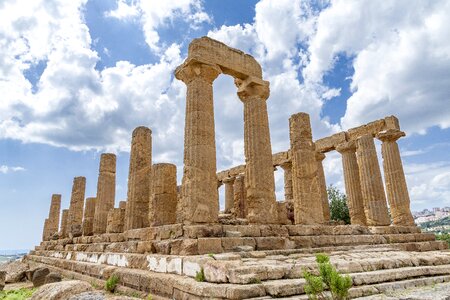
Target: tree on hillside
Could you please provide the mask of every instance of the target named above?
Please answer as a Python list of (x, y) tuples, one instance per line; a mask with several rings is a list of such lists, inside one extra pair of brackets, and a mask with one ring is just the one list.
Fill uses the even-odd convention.
[(339, 191), (335, 186), (331, 185), (327, 188), (328, 198), (330, 205), (330, 210), (331, 220), (339, 221), (343, 221), (347, 224), (350, 224), (350, 220), (349, 211), (347, 204), (347, 198), (345, 194)]

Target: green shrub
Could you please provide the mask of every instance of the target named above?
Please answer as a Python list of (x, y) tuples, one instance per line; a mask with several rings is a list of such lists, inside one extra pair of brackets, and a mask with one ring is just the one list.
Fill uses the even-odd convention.
[(439, 240), (446, 241), (450, 247), (450, 234), (448, 233), (443, 233), (441, 234), (436, 234), (436, 239)]
[(327, 189), (328, 198), (330, 203), (330, 214), (331, 220), (342, 221), (346, 224), (350, 224), (350, 220), (349, 211), (347, 204), (347, 199), (346, 195), (341, 192), (335, 187), (331, 184)]
[[(349, 275), (344, 276), (338, 273), (334, 266), (331, 264), (328, 256), (324, 254), (316, 254), (316, 262), (318, 263), (319, 271), (319, 276), (312, 275), (311, 273), (304, 269), (304, 277), (307, 283), (305, 287), (305, 291), (311, 300), (324, 299), (343, 300), (348, 298), (348, 292), (353, 283)], [(331, 298), (327, 297), (324, 292), (325, 288), (329, 290), (331, 294)]]
[(115, 289), (116, 289), (117, 285), (119, 282), (119, 277), (116, 275), (114, 274), (108, 278), (105, 284), (105, 290), (110, 292), (113, 293), (114, 293)]
[(195, 280), (199, 282), (203, 282), (205, 281), (205, 277), (203, 268), (201, 268), (200, 271), (196, 272)]
[(20, 288), (22, 289), (4, 291), (0, 291), (0, 299), (9, 300), (22, 300), (30, 298), (36, 289), (34, 288), (30, 289), (24, 288)]

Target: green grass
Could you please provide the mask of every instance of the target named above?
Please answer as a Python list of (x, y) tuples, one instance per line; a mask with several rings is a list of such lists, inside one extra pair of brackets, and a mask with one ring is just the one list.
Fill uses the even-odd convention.
[(36, 289), (34, 288), (30, 289), (26, 288), (20, 288), (22, 289), (4, 291), (0, 291), (0, 299), (3, 300), (18, 300), (29, 299), (32, 295)]
[(113, 293), (114, 293), (115, 290), (117, 285), (119, 282), (119, 277), (116, 275), (114, 274), (108, 278), (105, 284), (105, 290), (110, 292)]

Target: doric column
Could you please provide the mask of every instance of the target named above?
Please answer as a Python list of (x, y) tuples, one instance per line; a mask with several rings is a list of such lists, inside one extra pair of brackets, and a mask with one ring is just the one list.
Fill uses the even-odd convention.
[(206, 64), (190, 59), (177, 68), (175, 74), (176, 78), (183, 81), (187, 87), (186, 106), (185, 129), (184, 152), (184, 169), (182, 183), (182, 208), (184, 223), (190, 224), (195, 223), (213, 223), (218, 222), (219, 201), (217, 188), (216, 165), (215, 129), (214, 122), (213, 93), (212, 81), (222, 72), (218, 66)]
[(94, 234), (101, 234), (106, 232), (108, 212), (114, 207), (115, 197), (115, 190), (116, 168), (116, 155), (109, 153), (102, 153), (100, 161), (99, 174), (97, 187), (97, 191), (96, 204), (94, 218)]
[(293, 196), (292, 179), (292, 164), (289, 160), (279, 165), (284, 170), (284, 184), (285, 200), (286, 202), (291, 201), (293, 200)]
[(51, 238), (55, 233), (57, 233), (59, 229), (60, 216), (61, 200), (61, 195), (59, 194), (53, 194), (51, 200), (51, 204), (49, 212), (48, 223), (48, 231)]
[(266, 101), (270, 93), (268, 82), (252, 77), (242, 81), (236, 78), (235, 82), (238, 87), (238, 95), (244, 105), (244, 140), (246, 167), (245, 170), (245, 184), (247, 196), (247, 207), (248, 211), (247, 218), (250, 223), (269, 224), (278, 223), (278, 217), (276, 200), (275, 195), (275, 184), (268, 116)]
[[(119, 204), (119, 208), (124, 209), (126, 211), (128, 203), (127, 205), (127, 201), (120, 201)], [(148, 216), (147, 217), (148, 219)]]
[(68, 236), (68, 223), (69, 213), (69, 209), (63, 209), (62, 212), (61, 222), (60, 231), (60, 238), (67, 238)]
[(299, 113), (291, 116), (289, 120), (290, 132), (290, 139), (292, 163), (292, 176), (294, 207), (294, 216), (295, 224), (321, 224), (324, 222), (322, 205), (322, 201), (320, 193), (320, 187), (318, 177), (317, 163), (315, 155), (315, 147), (312, 141), (312, 134), (309, 115), (305, 113)]
[(113, 208), (108, 212), (107, 219), (107, 223), (106, 232), (109, 233), (119, 233), (123, 232), (124, 223), (125, 215), (125, 210), (122, 208)]
[(330, 210), (327, 191), (326, 181), (322, 162), (325, 158), (326, 156), (322, 153), (316, 152), (317, 168), (317, 172), (319, 187), (320, 197), (322, 202), (322, 206), (324, 221), (329, 223), (330, 219)]
[(83, 235), (85, 236), (89, 236), (93, 235), (93, 226), (95, 210), (95, 205), (96, 199), (95, 197), (91, 197), (86, 199), (85, 210), (84, 208), (83, 228)]
[(351, 222), (351, 224), (356, 225), (366, 225), (366, 218), (364, 210), (364, 205), (363, 198), (361, 190), (361, 185), (358, 165), (355, 153), (356, 151), (356, 145), (354, 141), (350, 141), (341, 144), (336, 147), (336, 150), (341, 154), (343, 167), (344, 179), (349, 211)]
[(44, 222), (43, 232), (42, 237), (42, 241), (46, 241), (50, 240), (49, 227), (49, 220), (47, 217)]
[(231, 213), (232, 210), (234, 206), (234, 187), (233, 189), (235, 179), (234, 177), (230, 177), (223, 180), (223, 182), (225, 185), (225, 208), (224, 213)]
[(235, 177), (235, 179), (233, 188), (234, 194), (234, 202), (233, 213), (236, 218), (246, 218), (247, 214), (247, 204), (246, 193), (245, 180), (245, 176), (246, 175), (242, 174)]
[(390, 225), (390, 221), (387, 207), (386, 198), (376, 151), (374, 141), (372, 135), (367, 134), (357, 138), (357, 159), (361, 183), (361, 187), (367, 224), (369, 226), (384, 226)]
[(86, 178), (81, 176), (79, 177), (75, 177), (73, 181), (72, 191), (69, 209), (69, 215), (68, 224), (69, 234), (75, 237), (82, 235), (82, 224), (83, 216), (84, 202), (86, 182)]
[(382, 151), (384, 175), (385, 179), (387, 195), (389, 203), (392, 220), (394, 225), (413, 226), (414, 222), (410, 209), (410, 200), (403, 168), (398, 145), (396, 141), (401, 137), (405, 136), (405, 133), (399, 130), (393, 129), (378, 133), (377, 138), (382, 141)]
[(149, 215), (149, 222), (150, 226), (157, 226), (177, 223), (176, 222), (177, 204), (177, 189), (176, 166), (168, 163), (159, 163), (152, 166), (152, 176), (151, 193)]
[(129, 168), (128, 187), (128, 193), (127, 197), (128, 202), (125, 214), (125, 230), (135, 229), (148, 227), (149, 199), (150, 195), (149, 191), (150, 183), (152, 152), (151, 131), (149, 128), (141, 126), (133, 130), (132, 137)]

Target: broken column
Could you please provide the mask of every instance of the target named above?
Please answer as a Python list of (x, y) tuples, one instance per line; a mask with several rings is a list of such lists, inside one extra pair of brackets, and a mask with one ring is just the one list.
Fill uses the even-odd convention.
[(394, 225), (410, 226), (414, 226), (414, 220), (411, 213), (410, 206), (410, 200), (403, 168), (398, 145), (396, 141), (401, 137), (405, 136), (405, 133), (397, 129), (391, 129), (381, 132), (377, 136), (377, 138), (382, 141), (382, 151), (384, 175), (386, 186), (386, 190), (390, 208), (391, 217)]
[(83, 216), (84, 202), (86, 182), (86, 177), (75, 177), (73, 181), (72, 191), (69, 209), (68, 226), (69, 231), (69, 235), (76, 237), (82, 235), (82, 224)]
[(245, 182), (247, 206), (247, 218), (250, 223), (267, 224), (271, 224), (278, 223), (278, 216), (276, 199), (275, 194), (275, 183), (273, 167), (270, 134), (266, 100), (268, 99), (270, 92), (268, 82), (251, 76), (244, 80), (235, 79), (235, 82), (238, 87), (238, 95), (244, 106), (244, 141), (246, 166), (245, 171)]
[(227, 214), (231, 213), (232, 210), (234, 206), (234, 189), (233, 187), (235, 179), (234, 177), (229, 177), (231, 178), (226, 178), (222, 181), (225, 185), (225, 208), (224, 213), (228, 213)]
[(50, 239), (54, 234), (58, 233), (59, 227), (60, 218), (61, 200), (61, 195), (59, 194), (53, 194), (51, 200), (51, 204), (49, 212), (48, 223), (48, 232)]
[(289, 120), (291, 152), (292, 170), (293, 197), (294, 201), (294, 216), (295, 224), (321, 224), (324, 222), (322, 205), (322, 201), (320, 193), (320, 186), (318, 176), (317, 163), (315, 155), (315, 147), (312, 138), (312, 134), (309, 115), (305, 113), (299, 113), (291, 116)]
[(99, 174), (97, 188), (97, 193), (95, 209), (94, 220), (94, 229), (93, 227), (94, 234), (101, 234), (106, 232), (108, 212), (114, 207), (115, 195), (115, 189), (116, 155), (109, 153), (102, 153), (100, 161)]
[(151, 132), (149, 128), (141, 126), (136, 128), (133, 132), (132, 137), (129, 168), (128, 187), (128, 202), (125, 214), (125, 230), (135, 229), (148, 227), (148, 219), (149, 199), (150, 195), (149, 190), (150, 186), (151, 164), (152, 157)]
[(152, 166), (152, 171), (151, 192), (149, 214), (149, 222), (150, 226), (157, 226), (176, 223), (177, 219), (176, 212), (177, 214), (177, 189), (176, 166), (168, 163), (160, 163)]
[(86, 199), (83, 222), (83, 235), (85, 236), (89, 236), (93, 235), (93, 226), (95, 210), (95, 205), (96, 199), (95, 197), (91, 197)]
[(367, 134), (360, 137), (356, 140), (357, 148), (357, 152), (356, 152), (361, 184), (361, 188), (364, 204), (366, 220), (368, 226), (385, 226), (390, 225), (390, 222), (384, 189), (381, 174), (374, 142), (372, 135)]
[(68, 223), (69, 213), (69, 209), (63, 209), (62, 212), (61, 224), (60, 229), (60, 238), (67, 238), (68, 236)]
[(184, 155), (184, 170), (182, 182), (182, 190), (181, 201), (183, 216), (183, 222), (188, 224), (199, 223), (216, 223), (218, 219), (219, 204), (217, 187), (216, 166), (216, 154), (213, 97), (213, 89), (212, 84), (215, 79), (221, 72), (219, 66), (202, 63), (194, 59), (189, 59), (175, 70), (175, 77), (185, 83), (187, 87), (185, 124)]
[(245, 181), (245, 175), (243, 174), (239, 174), (241, 175), (236, 176), (233, 188), (234, 194), (234, 198), (233, 215), (237, 218), (246, 218), (247, 214), (246, 194)]
[(327, 191), (326, 181), (322, 162), (325, 158), (325, 155), (322, 153), (316, 152), (317, 168), (317, 172), (319, 187), (320, 196), (322, 203), (322, 208), (323, 212), (324, 222), (329, 222), (331, 218), (330, 217), (330, 210)]
[(347, 203), (349, 209), (349, 213), (352, 225), (366, 225), (366, 218), (364, 210), (364, 204), (361, 189), (359, 170), (355, 152), (356, 152), (356, 145), (354, 141), (348, 141), (350, 142), (345, 142), (337, 146), (336, 149), (342, 156), (343, 171), (346, 193), (348, 202)]

